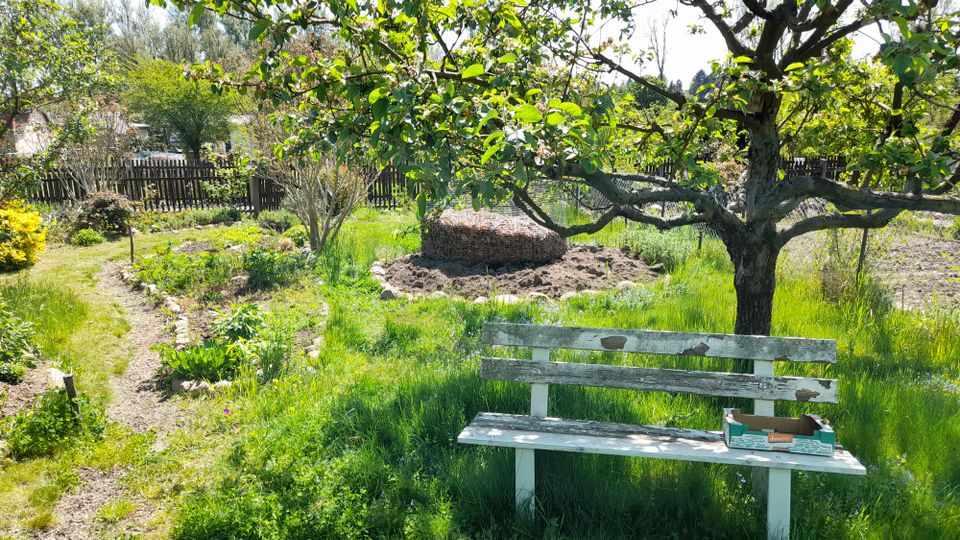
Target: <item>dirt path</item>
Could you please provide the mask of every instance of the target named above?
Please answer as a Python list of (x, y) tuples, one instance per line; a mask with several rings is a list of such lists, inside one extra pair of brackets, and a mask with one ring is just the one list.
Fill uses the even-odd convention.
[[(159, 353), (151, 348), (156, 344), (171, 341), (166, 331), (167, 323), (147, 301), (144, 295), (129, 289), (118, 276), (119, 264), (108, 262), (97, 276), (102, 291), (113, 298), (122, 309), (130, 328), (125, 338), (131, 360), (123, 374), (112, 378), (110, 384), (112, 398), (107, 410), (108, 418), (136, 432), (154, 431), (157, 438), (152, 450), (161, 451), (167, 447), (167, 438), (172, 431), (183, 425), (186, 416), (170, 398), (158, 374), (161, 363)], [(99, 538), (96, 512), (107, 502), (123, 497), (135, 499), (119, 483), (124, 470), (118, 469), (107, 471), (84, 468), (77, 471), (80, 477), (80, 485), (60, 500), (56, 508), (57, 524), (39, 536), (44, 539), (80, 539)], [(146, 520), (153, 512), (137, 511)]]

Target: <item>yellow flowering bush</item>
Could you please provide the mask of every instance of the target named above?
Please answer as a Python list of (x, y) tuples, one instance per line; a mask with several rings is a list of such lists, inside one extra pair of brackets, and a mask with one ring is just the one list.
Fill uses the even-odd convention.
[(46, 230), (42, 227), (39, 213), (27, 209), (23, 202), (14, 201), (4, 204), (0, 204), (0, 272), (17, 270), (31, 266), (36, 263), (39, 255), (46, 247)]

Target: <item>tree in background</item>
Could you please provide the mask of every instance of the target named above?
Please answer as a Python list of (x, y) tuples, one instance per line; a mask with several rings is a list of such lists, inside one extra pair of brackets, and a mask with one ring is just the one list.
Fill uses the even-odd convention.
[(213, 91), (209, 83), (186, 79), (181, 67), (166, 61), (142, 61), (127, 74), (122, 100), (132, 112), (154, 128), (177, 134), (185, 150), (193, 160), (200, 161), (202, 145), (226, 139), (229, 132), (229, 118), (238, 108), (236, 97), (226, 96)]
[[(0, 77), (0, 153), (4, 154), (0, 169), (0, 202), (22, 195), (25, 190), (56, 158), (63, 143), (83, 137), (86, 132), (85, 117), (93, 107), (93, 97), (112, 85), (113, 64), (105, 49), (101, 32), (94, 31), (65, 14), (63, 7), (51, 0), (0, 0), (0, 63), (3, 67)], [(43, 112), (51, 123), (43, 128), (48, 130), (45, 148), (34, 156), (14, 156), (15, 128), (17, 121), (32, 112)]]
[[(735, 332), (742, 334), (770, 333), (777, 260), (782, 247), (794, 237), (820, 229), (882, 227), (905, 209), (960, 213), (960, 200), (951, 196), (958, 180), (960, 104), (944, 83), (960, 75), (960, 13), (935, 13), (932, 2), (891, 0), (783, 1), (774, 5), (754, 0), (744, 0), (745, 11), (736, 17), (727, 3), (708, 0), (680, 0), (678, 8), (694, 10), (720, 33), (730, 56), (714, 65), (702, 102), (658, 86), (634, 71), (629, 36), (644, 17), (645, 6), (610, 0), (577, 4), (556, 0), (523, 3), (480, 0), (468, 5), (457, 1), (325, 2), (282, 4), (264, 0), (178, 1), (200, 12), (204, 7), (248, 19), (266, 49), (243, 83), (279, 102), (293, 94), (312, 95), (317, 101), (289, 118), (290, 147), (322, 146), (336, 139), (342, 148), (368, 143), (382, 163), (393, 162), (421, 184), (420, 208), (425, 208), (426, 198), (466, 192), (485, 204), (508, 194), (538, 223), (568, 235), (596, 232), (618, 217), (667, 229), (700, 223), (710, 225), (725, 245), (734, 266), (737, 309)], [(811, 175), (784, 179), (779, 166), (784, 123), (815, 114), (829, 115), (822, 98), (839, 93), (863, 98), (876, 113), (865, 116), (869, 131), (880, 135), (868, 150), (849, 147), (845, 153), (866, 156), (855, 164), (869, 183)], [(538, 202), (536, 188), (544, 186), (597, 189), (608, 201), (591, 223), (569, 226), (554, 221)], [(612, 75), (627, 79), (666, 97), (678, 107), (672, 124), (627, 121), (617, 93), (606, 83)], [(281, 76), (286, 65), (307, 60), (279, 51), (301, 29), (334, 34), (341, 44), (337, 56), (318, 62), (295, 78)], [(743, 183), (725, 187), (716, 169), (698, 158), (701, 150), (733, 134), (742, 132), (747, 140)], [(843, 42), (867, 26), (882, 28), (885, 37), (876, 63), (851, 59)], [(683, 169), (674, 179), (613, 169), (612, 163), (626, 152), (638, 166), (671, 160)], [(866, 85), (852, 85), (829, 68), (837, 63), (874, 65), (881, 78)], [(801, 203), (816, 197), (831, 203), (828, 212), (796, 220), (787, 218)], [(590, 32), (611, 20), (625, 30), (621, 40), (593, 43)], [(650, 210), (667, 201), (685, 209), (679, 215), (661, 216)], [(914, 104), (908, 115), (903, 104)]]
[(704, 101), (709, 94), (709, 89), (701, 89), (715, 82), (711, 72), (709, 75), (705, 70), (701, 69), (692, 77), (687, 93), (692, 96), (696, 97), (698, 101)]

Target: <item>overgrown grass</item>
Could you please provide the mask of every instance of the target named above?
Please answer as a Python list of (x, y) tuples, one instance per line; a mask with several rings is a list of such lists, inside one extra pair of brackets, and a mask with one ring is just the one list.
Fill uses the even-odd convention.
[[(529, 537), (599, 538), (636, 537), (761, 537), (764, 533), (764, 507), (751, 492), (748, 468), (545, 452), (537, 467), (541, 505), (534, 523), (515, 523), (512, 509), (513, 452), (505, 449), (466, 447), (455, 443), (456, 435), (478, 411), (523, 412), (529, 405), (528, 385), (484, 381), (479, 378), (479, 329), (488, 320), (719, 332), (733, 328), (734, 301), (729, 264), (722, 246), (709, 238), (701, 252), (677, 267), (670, 281), (638, 289), (576, 298), (560, 305), (531, 304), (495, 307), (447, 299), (383, 303), (360, 270), (379, 253), (401, 253), (413, 248), (381, 226), (357, 220), (346, 231), (335, 260), (325, 266), (325, 284), (278, 291), (270, 304), (274, 315), (301, 329), (314, 329), (320, 296), (333, 308), (322, 332), (325, 345), (316, 359), (261, 388), (249, 383), (230, 399), (233, 440), (209, 487), (186, 496), (173, 532), (177, 538), (459, 537), (470, 538)], [(807, 473), (795, 474), (793, 531), (800, 538), (950, 538), (960, 530), (960, 456), (949, 449), (960, 446), (960, 397), (946, 385), (960, 374), (960, 327), (955, 316), (930, 317), (876, 309), (853, 300), (834, 305), (823, 300), (818, 283), (805, 272), (784, 268), (781, 272), (773, 326), (775, 334), (838, 339), (841, 361), (835, 366), (781, 366), (784, 374), (829, 376), (841, 379), (840, 405), (778, 404), (778, 414), (819, 413), (832, 420), (842, 443), (862, 459), (871, 471), (866, 479)], [(722, 406), (748, 406), (741, 400), (555, 386), (551, 391), (552, 415), (718, 430)], [(729, 371), (729, 361), (564, 352), (555, 358)]]

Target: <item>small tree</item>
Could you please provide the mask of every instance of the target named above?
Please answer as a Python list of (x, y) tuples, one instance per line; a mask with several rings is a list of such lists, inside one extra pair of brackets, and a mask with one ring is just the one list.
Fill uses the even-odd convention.
[[(0, 0), (0, 64), (3, 68), (0, 78), (0, 152), (3, 156), (0, 166), (0, 202), (22, 195), (28, 185), (53, 162), (63, 144), (75, 137), (83, 135), (84, 117), (89, 111), (93, 96), (111, 85), (113, 64), (105, 49), (101, 32), (94, 31), (66, 15), (60, 5), (51, 0)], [(10, 157), (14, 153), (15, 129), (18, 118), (33, 111), (56, 112), (50, 118), (51, 139), (46, 149), (35, 155)]]
[(91, 119), (91, 134), (79, 142), (67, 146), (63, 149), (59, 161), (59, 179), (65, 186), (64, 192), (71, 195), (76, 203), (92, 193), (108, 190), (117, 190), (119, 183), (125, 174), (125, 165), (124, 160), (131, 147), (134, 137), (128, 130), (128, 125), (119, 111), (105, 110), (93, 115)]
[(237, 109), (235, 98), (215, 93), (208, 84), (195, 80), (186, 79), (181, 68), (175, 64), (164, 61), (142, 61), (127, 76), (127, 86), (123, 94), (123, 99), (130, 109), (137, 114), (154, 129), (158, 129), (178, 134), (185, 149), (194, 161), (200, 161), (202, 145), (227, 138), (229, 131), (229, 118)]
[(302, 221), (307, 225), (310, 245), (314, 252), (321, 251), (336, 238), (343, 224), (353, 209), (364, 201), (371, 185), (379, 178), (380, 172), (373, 169), (353, 169), (337, 162), (333, 156), (321, 155), (274, 161), (268, 167), (271, 175), (286, 191), (287, 202)]

